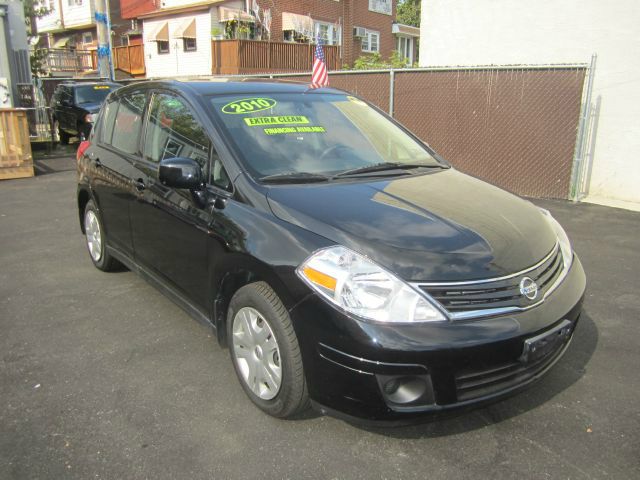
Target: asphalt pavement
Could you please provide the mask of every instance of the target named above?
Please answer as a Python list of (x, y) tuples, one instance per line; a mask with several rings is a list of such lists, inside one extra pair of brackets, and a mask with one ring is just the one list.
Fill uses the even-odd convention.
[(640, 479), (640, 254), (640, 213), (561, 201), (535, 201), (552, 212), (567, 229), (588, 276), (588, 290), (583, 315), (567, 354), (544, 379), (525, 392), (488, 407), (425, 424), (399, 428), (364, 428), (318, 414), (290, 422), (267, 417), (249, 402), (235, 378), (228, 352), (219, 348), (210, 331), (194, 321), (158, 291), (131, 272), (102, 273), (92, 266), (78, 224), (73, 160), (64, 157), (39, 160), (36, 178), (0, 182), (0, 479), (197, 479), (201, 478), (284, 479), (454, 479)]

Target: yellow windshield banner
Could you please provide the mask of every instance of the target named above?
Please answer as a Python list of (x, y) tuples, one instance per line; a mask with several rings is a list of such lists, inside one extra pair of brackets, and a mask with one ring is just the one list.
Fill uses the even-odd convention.
[(110, 89), (110, 86), (98, 85), (96, 85), (92, 88), (96, 90), (105, 89)]
[(267, 135), (273, 135), (293, 133), (325, 133), (326, 129), (321, 126), (300, 126), (296, 127), (283, 127), (265, 128), (263, 132)]
[(250, 117), (244, 118), (245, 123), (249, 126), (279, 125), (309, 124), (308, 118), (304, 116), (268, 116), (266, 117)]

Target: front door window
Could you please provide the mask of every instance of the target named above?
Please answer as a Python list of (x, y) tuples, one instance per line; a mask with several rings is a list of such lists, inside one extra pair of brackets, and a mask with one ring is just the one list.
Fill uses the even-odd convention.
[(158, 163), (165, 158), (184, 157), (196, 160), (205, 172), (211, 148), (211, 143), (203, 128), (188, 106), (179, 97), (169, 94), (160, 93), (154, 95), (152, 101), (148, 118), (148, 124), (145, 142), (145, 158), (151, 162)]

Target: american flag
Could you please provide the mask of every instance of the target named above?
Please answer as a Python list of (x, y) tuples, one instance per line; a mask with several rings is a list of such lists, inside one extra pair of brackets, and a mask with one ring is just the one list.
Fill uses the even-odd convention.
[(314, 56), (314, 60), (311, 83), (311, 88), (316, 88), (325, 87), (329, 85), (327, 68), (324, 55), (322, 46), (320, 42), (318, 42), (315, 49)]

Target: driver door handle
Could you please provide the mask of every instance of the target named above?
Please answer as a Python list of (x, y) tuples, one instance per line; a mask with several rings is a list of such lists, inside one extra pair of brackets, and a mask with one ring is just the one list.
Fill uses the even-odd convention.
[(139, 179), (133, 181), (133, 184), (137, 191), (141, 192), (141, 191), (145, 190), (146, 186), (143, 180), (144, 179), (139, 178)]

